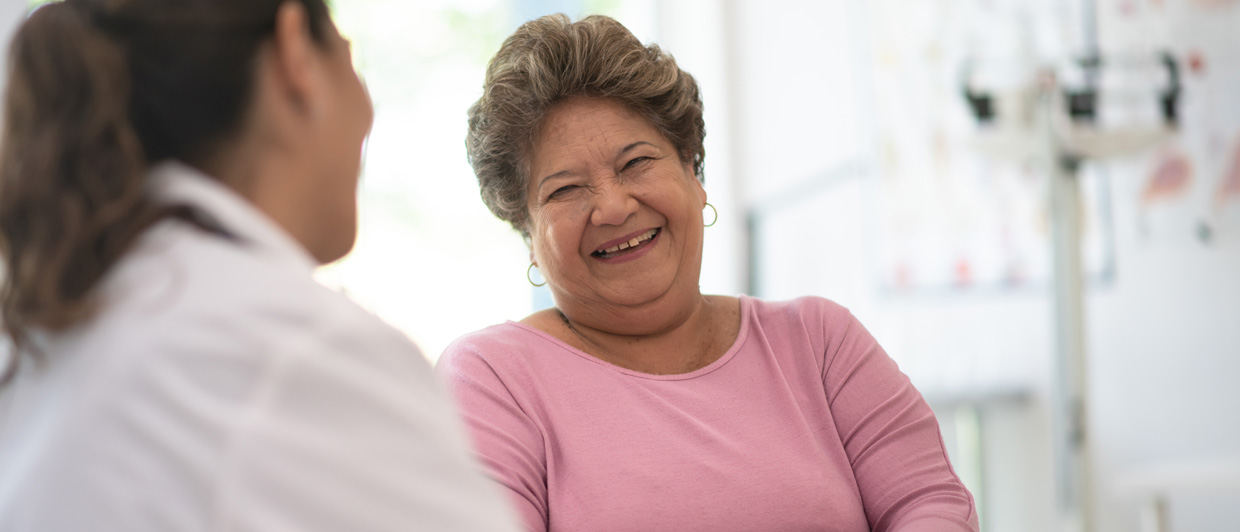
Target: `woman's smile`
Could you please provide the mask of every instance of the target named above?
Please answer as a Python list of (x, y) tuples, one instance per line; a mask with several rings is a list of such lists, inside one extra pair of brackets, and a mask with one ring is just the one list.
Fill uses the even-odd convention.
[(614, 264), (628, 262), (644, 256), (655, 244), (658, 236), (661, 232), (661, 228), (654, 228), (608, 242), (591, 253), (591, 257), (602, 262)]

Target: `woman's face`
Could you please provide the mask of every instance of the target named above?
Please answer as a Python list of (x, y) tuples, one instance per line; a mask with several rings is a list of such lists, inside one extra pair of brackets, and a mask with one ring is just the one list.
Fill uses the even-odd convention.
[(610, 99), (576, 96), (556, 105), (544, 120), (531, 152), (528, 197), (532, 258), (547, 280), (560, 309), (573, 319), (601, 328), (625, 328), (634, 311), (653, 317), (662, 308), (683, 307), (700, 294), (698, 289), (703, 233), (702, 213), (707, 195), (688, 164), (682, 161), (672, 143), (637, 113)]
[(325, 82), (328, 95), (327, 104), (317, 111), (323, 113), (317, 150), (320, 157), (318, 172), (320, 177), (317, 190), (317, 198), (323, 218), (323, 251), (314, 253), (321, 262), (329, 262), (344, 256), (352, 248), (356, 235), (356, 196), (364, 143), (372, 125), (373, 111), (371, 101), (353, 66), (349, 42), (345, 39), (329, 24), (326, 28), (326, 43), (316, 46), (325, 63), (328, 75)]

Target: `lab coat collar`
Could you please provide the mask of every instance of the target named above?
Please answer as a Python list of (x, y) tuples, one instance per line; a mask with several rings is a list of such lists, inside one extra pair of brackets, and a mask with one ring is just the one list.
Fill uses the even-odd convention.
[(155, 165), (150, 171), (148, 183), (155, 199), (162, 203), (180, 203), (193, 207), (217, 223), (230, 234), (241, 240), (243, 244), (275, 259), (310, 273), (318, 266), (309, 253), (284, 230), (247, 200), (225, 185), (194, 168), (178, 161), (167, 161)]

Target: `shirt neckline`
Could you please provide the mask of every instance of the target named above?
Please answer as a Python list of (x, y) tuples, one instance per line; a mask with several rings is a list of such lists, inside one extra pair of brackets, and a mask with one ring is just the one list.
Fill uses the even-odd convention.
[(722, 367), (735, 357), (747, 339), (751, 320), (752, 299), (745, 295), (739, 295), (741, 319), (736, 339), (725, 353), (716, 360), (706, 366), (686, 373), (661, 375), (646, 373), (625, 368), (606, 361), (589, 354), (533, 326), (526, 324), (509, 320), (505, 324), (534, 335), (569, 353), (624, 375), (650, 380), (665, 381), (678, 381), (695, 379), (711, 373)]

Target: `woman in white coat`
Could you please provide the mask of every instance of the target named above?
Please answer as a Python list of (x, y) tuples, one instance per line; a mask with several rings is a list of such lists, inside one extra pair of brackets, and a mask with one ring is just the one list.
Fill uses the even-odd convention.
[(363, 142), (372, 121), (372, 106), (322, 0), (70, 0), (40, 8), (23, 23), (12, 45), (0, 162), (0, 252), (5, 273), (0, 300), (6, 331), (15, 345), (0, 386), (0, 531), (391, 530), (509, 530), (509, 512), (471, 463), (462, 431), (416, 347), (393, 328), (311, 279), (312, 268), (346, 255), (355, 240), (357, 179)]

